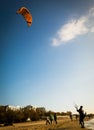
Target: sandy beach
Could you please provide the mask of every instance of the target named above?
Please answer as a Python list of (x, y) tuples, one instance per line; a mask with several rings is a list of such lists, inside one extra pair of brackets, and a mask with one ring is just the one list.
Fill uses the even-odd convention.
[[(46, 126), (45, 121), (30, 122), (22, 123), (13, 124), (13, 126), (7, 126), (3, 127), (5, 126), (0, 127), (0, 130), (82, 130), (82, 128), (80, 128), (79, 123), (78, 121), (74, 120), (75, 121), (71, 121), (68, 119), (61, 119), (63, 120), (58, 120), (58, 123), (56, 124), (54, 123), (50, 125), (51, 124), (47, 125)], [(86, 128), (83, 129), (86, 130)]]

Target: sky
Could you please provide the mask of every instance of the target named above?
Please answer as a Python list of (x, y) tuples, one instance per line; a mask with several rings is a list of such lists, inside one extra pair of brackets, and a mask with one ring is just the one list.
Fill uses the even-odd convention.
[[(48, 110), (59, 112), (63, 112), (70, 111), (76, 114), (75, 104), (79, 106), (83, 104), (84, 110), (88, 113), (94, 113), (94, 0), (32, 0), (1, 0), (0, 9), (1, 14), (0, 21), (0, 64), (0, 105), (15, 105), (24, 106), (31, 105), (37, 107), (44, 107)], [(26, 22), (20, 14), (16, 14), (17, 10), (24, 6), (29, 9), (32, 15), (33, 19), (32, 26), (28, 27)]]

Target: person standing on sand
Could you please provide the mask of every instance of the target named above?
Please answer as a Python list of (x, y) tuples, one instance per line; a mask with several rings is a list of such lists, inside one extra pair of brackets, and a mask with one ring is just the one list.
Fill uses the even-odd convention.
[(84, 128), (84, 119), (86, 115), (86, 113), (84, 113), (83, 108), (83, 106), (80, 106), (79, 110), (78, 107), (75, 107), (77, 111), (78, 113), (79, 111), (79, 123), (81, 126), (81, 128)]
[(57, 125), (57, 116), (55, 112), (54, 114), (54, 120)]
[(71, 120), (72, 121), (73, 121), (72, 114), (69, 115), (69, 116)]
[(51, 125), (52, 123), (54, 119), (54, 118), (53, 114), (50, 114), (50, 119)]

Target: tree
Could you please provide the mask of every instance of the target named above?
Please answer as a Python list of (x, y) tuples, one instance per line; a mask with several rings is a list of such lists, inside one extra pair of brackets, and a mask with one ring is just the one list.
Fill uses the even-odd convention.
[(14, 111), (10, 109), (8, 109), (5, 113), (5, 120), (4, 124), (5, 126), (8, 125), (12, 125), (14, 120)]
[(6, 108), (4, 106), (0, 106), (0, 124), (5, 122), (5, 121), (6, 115), (5, 117)]

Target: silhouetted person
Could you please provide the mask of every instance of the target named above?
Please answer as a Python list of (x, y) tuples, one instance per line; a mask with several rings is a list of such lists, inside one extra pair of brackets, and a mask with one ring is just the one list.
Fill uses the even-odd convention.
[(54, 114), (54, 120), (57, 125), (57, 116), (55, 112)]
[(68, 115), (70, 116), (71, 121), (73, 121), (72, 114)]
[(85, 113), (84, 115), (83, 106), (80, 106), (79, 110), (76, 106), (77, 113), (78, 111), (79, 113), (79, 122), (82, 128), (84, 128), (84, 119), (86, 115)]
[(78, 115), (76, 113), (75, 119), (76, 117), (76, 121), (78, 119)]

